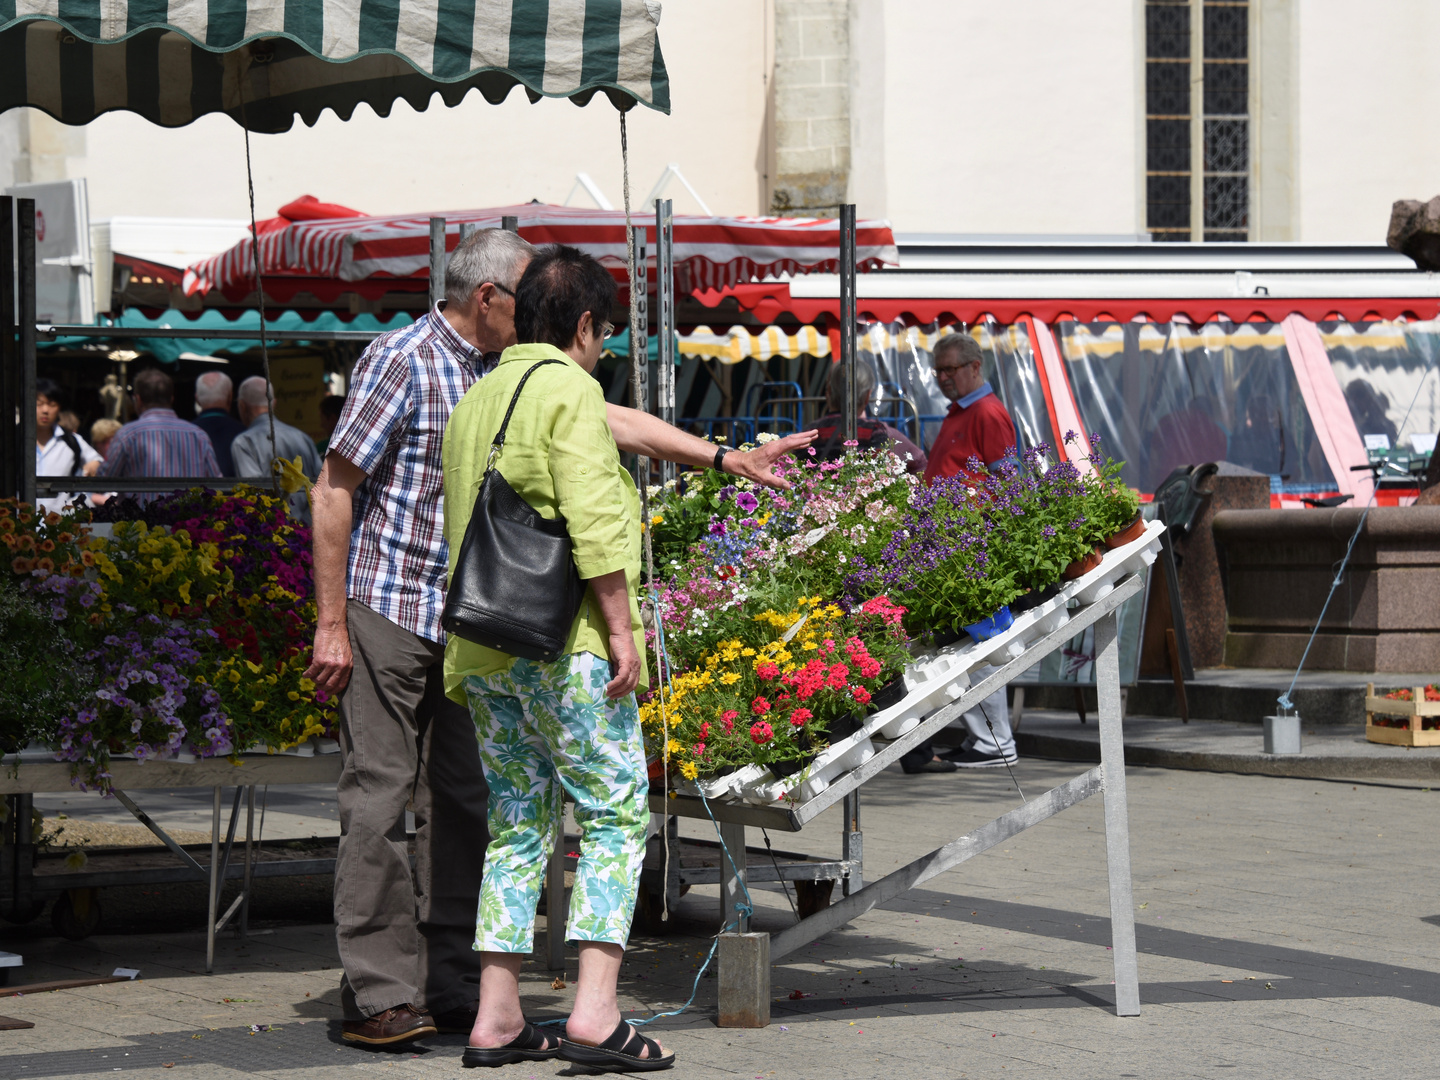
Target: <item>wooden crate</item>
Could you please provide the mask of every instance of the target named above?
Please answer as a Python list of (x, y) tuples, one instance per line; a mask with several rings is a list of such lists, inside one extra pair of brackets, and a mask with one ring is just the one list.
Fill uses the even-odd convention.
[[(1425, 701), (1425, 688), (1421, 686), (1412, 688), (1412, 701), (1406, 701), (1377, 696), (1373, 682), (1367, 685), (1366, 708), (1366, 736), (1368, 741), (1399, 746), (1440, 746), (1440, 729), (1422, 730), (1422, 717), (1440, 717), (1440, 702)], [(1373, 717), (1377, 714), (1402, 717), (1409, 719), (1409, 727), (1401, 728), (1375, 725)]]

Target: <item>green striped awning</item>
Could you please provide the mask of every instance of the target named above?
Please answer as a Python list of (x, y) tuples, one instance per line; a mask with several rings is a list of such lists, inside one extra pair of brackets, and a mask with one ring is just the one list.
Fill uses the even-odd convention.
[(308, 126), (327, 108), (346, 120), (362, 101), (384, 116), (398, 98), (423, 111), (435, 92), (451, 107), (475, 87), (493, 104), (502, 101), (518, 83), (534, 102), (542, 96), (567, 97), (583, 106), (600, 90), (621, 110), (637, 102), (668, 113), (670, 89), (657, 34), (660, 4), (652, 0), (255, 0), (0, 0), (0, 110), (32, 105), (71, 125), (81, 125), (110, 110), (131, 110), (162, 126), (182, 126), (207, 113), (223, 112), (257, 132), (285, 132), (298, 115)]

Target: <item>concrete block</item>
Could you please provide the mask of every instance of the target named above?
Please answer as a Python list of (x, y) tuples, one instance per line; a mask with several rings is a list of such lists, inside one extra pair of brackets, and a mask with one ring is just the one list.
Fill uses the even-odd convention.
[(764, 1028), (770, 1024), (770, 937), (768, 933), (722, 934), (719, 939), (718, 1006), (718, 1023), (720, 1027)]
[(1301, 726), (1300, 716), (1293, 715), (1271, 715), (1263, 717), (1263, 742), (1264, 752), (1268, 754), (1301, 754)]

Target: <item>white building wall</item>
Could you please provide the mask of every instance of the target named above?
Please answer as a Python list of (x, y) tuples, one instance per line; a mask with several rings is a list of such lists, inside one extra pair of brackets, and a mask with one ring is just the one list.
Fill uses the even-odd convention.
[[(1137, 131), (1144, 103), (1137, 101), (1136, 67), (1142, 63), (1136, 20), (1142, 17), (1134, 0), (1011, 0), (887, 0), (884, 6), (885, 168), (886, 215), (904, 232), (1060, 234), (1071, 233), (1135, 234), (1142, 217), (1137, 201)], [(851, 50), (865, 49), (867, 42), (854, 42)]]
[[(312, 130), (299, 123), (284, 135), (252, 135), (258, 216), (269, 217), (283, 204), (304, 193), (374, 214), (488, 207), (528, 201), (563, 202), (578, 171), (588, 172), (617, 209), (623, 204), (619, 118), (602, 94), (583, 109), (562, 98), (531, 104), (518, 87), (501, 106), (490, 106), (476, 91), (453, 110), (436, 101), (422, 114), (399, 102), (389, 118), (380, 118), (363, 105), (347, 123), (328, 112)], [(673, 161), (716, 213), (758, 213), (763, 199), (767, 50), (764, 0), (673, 0), (664, 5), (660, 31), (671, 82), (672, 116), (638, 106), (628, 119), (632, 205), (637, 209), (667, 164)], [(180, 129), (161, 129), (132, 114), (101, 116), (86, 129), (92, 218), (143, 216), (244, 217), (248, 214), (242, 130), (228, 117), (212, 116)], [(700, 209), (677, 182), (665, 191), (682, 213)], [(574, 204), (593, 205), (582, 191)]]
[(1300, 241), (1383, 244), (1392, 202), (1402, 198), (1429, 199), (1440, 193), (1440, 63), (1436, 56), (1436, 42), (1440, 40), (1440, 5), (1431, 0), (1389, 0), (1361, 3), (1356, 0), (1299, 0), (1299, 111), (1298, 186)]

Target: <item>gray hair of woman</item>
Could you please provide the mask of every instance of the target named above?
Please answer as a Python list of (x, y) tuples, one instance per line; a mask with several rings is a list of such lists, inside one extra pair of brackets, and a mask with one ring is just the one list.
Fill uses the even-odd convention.
[(445, 299), (458, 306), (465, 307), (473, 303), (475, 291), (488, 281), (513, 296), (524, 266), (535, 254), (534, 247), (518, 235), (507, 230), (491, 228), (479, 230), (463, 240), (450, 255), (445, 272)]
[[(854, 361), (856, 398), (856, 415), (863, 413), (873, 400), (877, 383), (877, 377), (874, 367), (869, 360), (857, 356)], [(841, 412), (845, 394), (846, 374), (844, 364), (837, 362), (832, 365), (827, 378), (826, 397), (826, 410), (830, 413)]]

